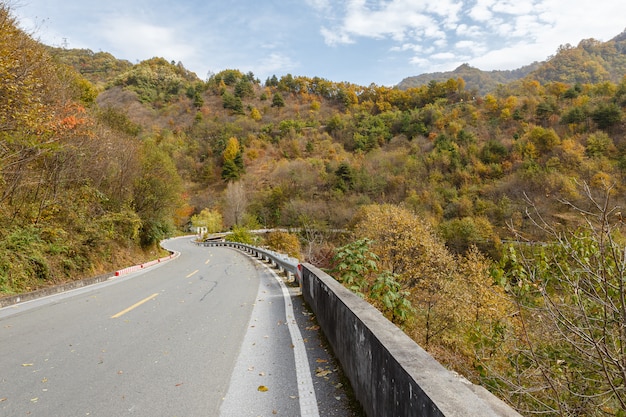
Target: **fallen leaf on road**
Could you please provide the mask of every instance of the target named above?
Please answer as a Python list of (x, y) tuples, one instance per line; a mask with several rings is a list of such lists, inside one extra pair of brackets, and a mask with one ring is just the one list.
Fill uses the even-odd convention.
[(41, 381), (43, 383), (49, 382), (48, 381), (48, 379), (44, 377)]
[(269, 390), (268, 387), (264, 386), (265, 385), (261, 385), (258, 387), (258, 391), (263, 392), (267, 392)]
[(320, 369), (322, 368), (317, 368), (316, 371), (316, 376), (319, 377), (324, 377), (332, 373), (332, 371), (328, 370)]
[(306, 327), (306, 330), (316, 331), (320, 329), (321, 328), (317, 325), (313, 325), (315, 326)]
[(328, 361), (324, 359), (317, 359), (316, 362), (319, 363), (327, 363)]
[(174, 386), (178, 387), (184, 384), (182, 382), (177, 384)]
[(35, 364), (31, 363), (25, 363), (21, 365), (24, 367), (32, 366)]
[(38, 397), (34, 397), (36, 398), (33, 398), (32, 397), (31, 402), (33, 402), (33, 403), (38, 401)]
[(7, 399), (5, 396), (4, 398), (0, 398), (0, 402), (6, 401)]

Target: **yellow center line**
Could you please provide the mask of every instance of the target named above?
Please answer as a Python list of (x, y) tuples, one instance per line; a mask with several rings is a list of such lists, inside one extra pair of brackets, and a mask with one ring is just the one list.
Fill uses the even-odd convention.
[(116, 314), (110, 317), (113, 318), (111, 319), (118, 318), (125, 314), (152, 299), (153, 299), (159, 295), (158, 293), (155, 293), (150, 296), (138, 302), (124, 310), (123, 310)]
[(200, 271), (198, 270), (196, 270), (190, 273), (190, 274), (185, 277), (188, 278), (189, 278), (198, 272)]

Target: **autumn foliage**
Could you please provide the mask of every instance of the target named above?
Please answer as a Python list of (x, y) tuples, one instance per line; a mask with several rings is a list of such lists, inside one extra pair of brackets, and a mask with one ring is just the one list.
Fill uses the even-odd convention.
[[(591, 40), (560, 47), (555, 56), (517, 71), (484, 73), (463, 64), (447, 79), (413, 79), (399, 87), (367, 86), (288, 74), (260, 81), (252, 72), (227, 69), (202, 80), (179, 64), (156, 57), (134, 65), (106, 53), (45, 47), (18, 28), (7, 7), (0, 7), (0, 293), (14, 293), (110, 269), (134, 256), (150, 256), (158, 240), (194, 225), (232, 230), (232, 239), (271, 246), (333, 271), (336, 277), (373, 304), (446, 365), (481, 383), (527, 415), (624, 415), (624, 334), (619, 318), (624, 309), (621, 289), (623, 233), (620, 206), (624, 207), (626, 162), (624, 113), (626, 105), (626, 35), (604, 43)], [(256, 228), (283, 228), (293, 233), (273, 232), (263, 242), (249, 231)]]

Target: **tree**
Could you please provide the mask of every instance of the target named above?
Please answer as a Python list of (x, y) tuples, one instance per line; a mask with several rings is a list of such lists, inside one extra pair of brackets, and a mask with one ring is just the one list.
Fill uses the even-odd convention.
[(619, 123), (622, 119), (622, 112), (619, 106), (613, 103), (607, 104), (601, 104), (591, 113), (591, 117), (600, 129), (607, 129)]
[(272, 107), (283, 107), (285, 106), (285, 102), (283, 96), (278, 92), (276, 92), (273, 97), (272, 102)]
[(373, 206), (365, 206), (356, 216), (355, 232), (357, 236), (371, 239), (374, 243), (371, 249), (379, 256), (381, 267), (397, 275), (397, 279), (402, 285), (402, 289), (410, 291), (408, 298), (416, 310), (416, 325), (412, 330), (413, 337), (426, 348), (456, 328), (458, 308), (454, 307), (458, 299), (458, 295), (450, 292), (450, 284), (454, 269), (454, 259), (427, 224), (416, 216), (401, 208), (389, 205)]
[(191, 222), (194, 227), (207, 227), (207, 233), (215, 233), (219, 232), (223, 230), (223, 219), (221, 214), (219, 211), (205, 208), (199, 214), (191, 216)]
[(335, 187), (340, 190), (346, 192), (354, 187), (354, 174), (352, 169), (350, 165), (344, 161), (345, 162), (341, 162), (335, 172), (337, 179)]
[(253, 107), (250, 113), (250, 117), (254, 120), (256, 121), (260, 121), (262, 118), (262, 116), (258, 109), (255, 107)]
[(552, 150), (556, 145), (560, 144), (560, 139), (556, 132), (552, 129), (547, 129), (540, 127), (535, 127), (529, 132), (528, 136), (529, 140), (535, 145), (540, 152), (546, 153)]
[[(613, 186), (608, 184), (603, 190), (593, 190), (584, 183), (583, 188), (587, 201), (584, 208), (565, 200), (559, 200), (568, 208), (581, 217), (581, 227), (575, 230), (563, 230), (557, 225), (549, 224), (536, 207), (531, 203), (530, 220), (552, 240), (540, 246), (511, 246), (503, 260), (504, 279), (519, 308), (517, 349), (509, 355), (514, 366), (506, 380), (513, 397), (525, 397), (523, 413), (547, 413), (564, 416), (577, 415), (595, 416), (604, 415), (623, 415), (626, 408), (626, 266), (626, 252), (623, 238), (625, 230), (618, 207), (612, 204)], [(533, 390), (538, 386), (546, 387), (540, 391)]]
[(585, 152), (589, 157), (596, 158), (603, 156), (608, 156), (610, 152), (615, 152), (615, 146), (612, 139), (604, 132), (598, 131), (588, 136), (585, 148)]
[(134, 206), (142, 221), (141, 236), (141, 242), (145, 247), (156, 243), (167, 236), (173, 230), (173, 222), (174, 212), (181, 202), (182, 183), (171, 157), (152, 140), (145, 141), (141, 150), (140, 168), (141, 172), (134, 184)]
[(239, 142), (236, 137), (230, 137), (228, 140), (223, 152), (222, 157), (224, 161), (229, 160), (234, 160), (241, 150)]
[(223, 164), (221, 176), (225, 181), (231, 182), (240, 179), (240, 171), (236, 164), (234, 160), (224, 160)]
[(244, 217), (248, 204), (248, 199), (244, 184), (240, 181), (236, 182), (229, 182), (224, 193), (224, 222), (227, 227), (234, 226), (242, 226)]
[(232, 233), (226, 236), (226, 240), (233, 242), (236, 242), (251, 245), (255, 244), (255, 238), (250, 232), (247, 228), (239, 226), (234, 226), (232, 229)]
[(254, 98), (254, 88), (252, 82), (245, 78), (243, 78), (236, 83), (234, 90), (234, 95), (240, 99), (249, 98)]
[(479, 248), (485, 253), (490, 254), (496, 258), (500, 251), (500, 240), (494, 232), (493, 227), (487, 218), (481, 217), (464, 217), (460, 219), (457, 218), (442, 222), (439, 226), (439, 230), (446, 243), (447, 247), (454, 253), (463, 254), (473, 248)]
[(222, 95), (223, 108), (231, 110), (236, 114), (243, 114), (243, 104), (241, 98), (232, 94), (226, 90)]
[(279, 231), (273, 231), (267, 235), (264, 241), (265, 245), (278, 252), (283, 253), (295, 258), (300, 258), (301, 256), (300, 250), (301, 250), (300, 242), (297, 235), (291, 233)]
[[(471, 248), (464, 257), (452, 255), (426, 222), (406, 209), (390, 205), (371, 205), (363, 207), (355, 217), (354, 233), (360, 239), (370, 239), (371, 250), (377, 257), (377, 266), (391, 274), (380, 278), (377, 288), (396, 288), (411, 305), (413, 316), (405, 331), (424, 347), (445, 356), (455, 355), (455, 366), (464, 368), (464, 372), (473, 373), (472, 364), (475, 360), (474, 337), (482, 331), (489, 332), (510, 314), (510, 306), (501, 287), (489, 277), (490, 261), (475, 248)], [(358, 277), (358, 270), (352, 273)], [(394, 287), (396, 281), (400, 286)], [(358, 283), (360, 278), (354, 278)]]
[(223, 163), (222, 174), (222, 178), (227, 181), (233, 181), (239, 179), (242, 171), (243, 171), (243, 164), (242, 151), (238, 140), (235, 136), (228, 139), (225, 149), (222, 154)]

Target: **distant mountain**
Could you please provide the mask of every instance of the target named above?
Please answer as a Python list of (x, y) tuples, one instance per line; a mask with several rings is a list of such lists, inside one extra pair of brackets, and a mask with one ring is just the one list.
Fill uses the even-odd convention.
[(581, 83), (597, 83), (609, 81), (619, 83), (626, 74), (626, 31), (606, 42), (601, 42), (594, 39), (583, 40), (575, 47), (568, 44), (560, 46), (556, 55), (552, 56), (530, 75), (541, 83), (554, 82), (562, 82), (570, 84)]
[(405, 78), (397, 86), (402, 90), (427, 84), (433, 81), (441, 82), (453, 78), (461, 78), (465, 81), (467, 90), (475, 90), (481, 95), (493, 90), (500, 84), (506, 84), (528, 76), (544, 84), (550, 82), (562, 82), (570, 84), (581, 83), (595, 83), (607, 81), (619, 83), (626, 73), (626, 30), (609, 41), (601, 42), (594, 39), (582, 40), (575, 48), (569, 44), (559, 46), (555, 55), (542, 62), (535, 62), (516, 70), (504, 71), (483, 71), (466, 64), (461, 65), (453, 71), (430, 73)]
[(397, 86), (403, 90), (428, 84), (432, 81), (441, 82), (451, 79), (462, 78), (466, 84), (466, 90), (476, 90), (478, 94), (484, 94), (496, 88), (498, 84), (505, 84), (523, 78), (538, 68), (542, 64), (534, 63), (516, 70), (509, 70), (501, 71), (497, 70), (491, 71), (483, 71), (468, 64), (463, 64), (454, 70), (447, 72), (440, 72), (424, 74), (403, 79)]

